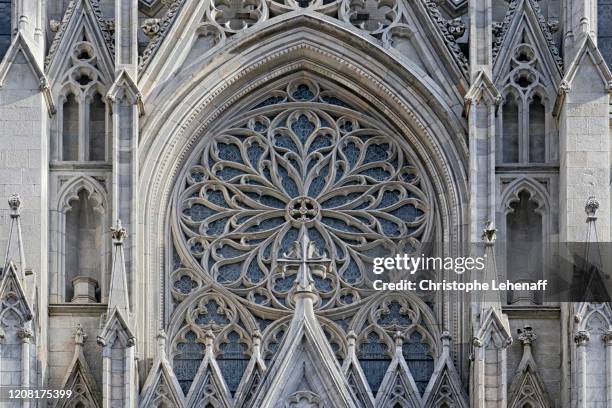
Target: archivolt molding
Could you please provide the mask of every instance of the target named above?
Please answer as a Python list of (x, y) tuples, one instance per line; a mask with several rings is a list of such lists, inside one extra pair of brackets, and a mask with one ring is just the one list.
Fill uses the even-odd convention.
[[(174, 187), (177, 172), (184, 167), (185, 156), (195, 149), (195, 145), (209, 130), (221, 114), (231, 117), (231, 112), (238, 110), (236, 103), (243, 100), (256, 89), (271, 87), (274, 79), (291, 76), (302, 77), (310, 72), (318, 78), (329, 78), (364, 96), (370, 94), (348, 78), (361, 78), (358, 82), (372, 85), (371, 90), (378, 94), (364, 97), (367, 101), (350, 96), (351, 100), (359, 104), (376, 116), (389, 117), (410, 140), (410, 144), (426, 170), (434, 190), (447, 194), (433, 193), (437, 197), (436, 209), (440, 215), (444, 240), (458, 242), (460, 231), (449, 226), (463, 224), (459, 221), (465, 188), (457, 184), (463, 179), (457, 172), (463, 174), (463, 160), (458, 157), (453, 144), (458, 143), (457, 150), (466, 151), (464, 142), (443, 143), (438, 140), (440, 136), (447, 134), (429, 108), (416, 110), (411, 108), (403, 98), (414, 95), (412, 90), (404, 88), (399, 94), (394, 92), (373, 75), (363, 70), (346, 58), (342, 58), (304, 40), (300, 40), (297, 44), (285, 41), (284, 48), (273, 53), (268, 53), (257, 62), (253, 62), (234, 75), (227, 75), (225, 80), (216, 83), (205, 97), (200, 98), (202, 88), (206, 89), (208, 79), (201, 83), (186, 96), (180, 97), (184, 107), (195, 106), (189, 113), (181, 108), (158, 107), (160, 115), (150, 114), (142, 132), (143, 159), (141, 163), (143, 176), (142, 194), (146, 199), (147, 205), (143, 214), (145, 227), (157, 230), (144, 235), (165, 237), (164, 222), (156, 222), (168, 219), (167, 205), (171, 188)], [(159, 253), (158, 257), (150, 256), (151, 264), (146, 268), (153, 273), (152, 266), (163, 277), (163, 255), (157, 251), (144, 250), (152, 254)], [(154, 138), (151, 130), (156, 128), (155, 135), (173, 134), (173, 138), (159, 137)], [(153, 162), (157, 168), (154, 172), (146, 170)], [(336, 69), (332, 71), (324, 65), (335, 63)], [(338, 74), (338, 70), (350, 72), (350, 76)], [(378, 102), (381, 98), (389, 100), (384, 105)], [(194, 269), (193, 265), (180, 272), (188, 274), (187, 269)], [(338, 89), (344, 94), (351, 95), (347, 90)], [(407, 116), (407, 122), (402, 121), (399, 116)], [(162, 309), (153, 314), (163, 316)], [(423, 118), (429, 116), (424, 123), (415, 112)], [(431, 135), (434, 131), (439, 134), (436, 139)], [(443, 152), (443, 146), (452, 150)], [(225, 99), (220, 98), (226, 94), (231, 95)], [(295, 60), (294, 55), (299, 55), (301, 59)], [(264, 69), (265, 76), (258, 76)], [(157, 245), (150, 242), (142, 245)], [(156, 327), (151, 326), (149, 330), (154, 331)], [(172, 105), (179, 100), (168, 102)], [(389, 110), (389, 106), (394, 108), (393, 112)], [(161, 119), (165, 124), (157, 123)]]

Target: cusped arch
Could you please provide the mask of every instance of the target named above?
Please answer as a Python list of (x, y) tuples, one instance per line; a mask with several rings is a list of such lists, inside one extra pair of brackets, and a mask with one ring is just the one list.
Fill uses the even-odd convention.
[(529, 200), (535, 202), (538, 206), (536, 212), (542, 215), (546, 215), (551, 209), (549, 194), (543, 186), (535, 180), (528, 177), (519, 177), (506, 186), (505, 190), (502, 194), (500, 202), (500, 210), (506, 215), (514, 211), (511, 205), (520, 201), (519, 193), (526, 192), (529, 194)]
[(70, 209), (70, 202), (79, 199), (78, 195), (80, 191), (84, 190), (87, 191), (89, 199), (93, 199), (97, 204), (93, 209), (104, 215), (108, 208), (106, 190), (103, 185), (93, 178), (85, 175), (81, 175), (74, 178), (65, 183), (61, 188), (58, 193), (57, 208), (58, 212), (65, 213)]
[[(220, 82), (208, 71), (189, 82), (181, 84), (174, 97), (156, 107), (143, 125), (141, 167), (142, 180), (140, 194), (144, 203), (140, 215), (144, 231), (142, 236), (153, 237), (144, 243), (145, 262), (142, 269), (145, 277), (151, 284), (151, 301), (144, 310), (143, 321), (154, 323), (145, 330), (154, 332), (158, 321), (167, 321), (168, 311), (163, 304), (154, 302), (154, 294), (162, 291), (170, 260), (154, 248), (171, 247), (172, 243), (167, 230), (171, 195), (178, 175), (197, 143), (210, 135), (210, 130), (220, 118), (236, 114), (237, 102), (278, 80), (294, 73), (305, 72), (335, 83), (338, 87), (369, 101), (370, 111), (388, 123), (415, 152), (425, 171), (424, 176), (432, 183), (432, 196), (436, 198), (438, 241), (459, 242), (466, 233), (458, 226), (465, 225), (462, 208), (467, 204), (466, 167), (467, 150), (464, 137), (456, 137), (465, 133), (463, 121), (455, 114), (444, 100), (436, 111), (426, 97), (431, 97), (426, 85), (391, 67), (381, 77), (381, 70), (364, 64), (358, 55), (364, 53), (351, 44), (317, 44), (317, 35), (307, 38), (275, 34), (277, 38), (268, 43), (270, 49), (266, 52), (247, 42), (241, 55), (228, 62), (224, 80)], [(442, 251), (450, 253), (459, 249), (446, 244)], [(389, 58), (381, 64), (390, 63)]]

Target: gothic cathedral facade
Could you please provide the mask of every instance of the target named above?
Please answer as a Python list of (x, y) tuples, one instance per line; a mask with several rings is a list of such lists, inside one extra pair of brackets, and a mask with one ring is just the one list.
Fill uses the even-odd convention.
[(488, 255), (484, 276), (529, 282), (546, 255), (546, 244), (564, 242), (611, 242), (611, 180), (612, 0), (0, 0), (0, 198), (0, 243), (3, 249), (0, 279), (0, 387), (63, 390), (70, 398), (2, 400), (0, 406), (44, 407), (381, 408), (612, 408), (612, 310), (610, 302), (546, 302), (533, 291), (515, 291), (487, 300), (466, 292), (383, 292), (372, 290), (372, 258), (414, 250), (445, 257), (466, 256), (477, 242)]

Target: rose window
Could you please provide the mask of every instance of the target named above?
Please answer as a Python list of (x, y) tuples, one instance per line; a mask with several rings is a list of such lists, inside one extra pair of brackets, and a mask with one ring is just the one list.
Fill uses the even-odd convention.
[(204, 143), (191, 159), (177, 186), (173, 227), (175, 244), (185, 266), (173, 271), (171, 288), (174, 298), (179, 300), (212, 279), (238, 295), (262, 306), (285, 309), (292, 307), (291, 297), (296, 270), (281, 267), (275, 260), (283, 257), (302, 233), (306, 233), (319, 252), (331, 260), (331, 266), (312, 267), (312, 275), (320, 299), (319, 308), (334, 308), (359, 301), (371, 292), (373, 258), (418, 250), (431, 236), (433, 211), (423, 173), (403, 137), (369, 115), (366, 109), (358, 108), (359, 102), (307, 79), (292, 82), (263, 96), (218, 130), (208, 134)]

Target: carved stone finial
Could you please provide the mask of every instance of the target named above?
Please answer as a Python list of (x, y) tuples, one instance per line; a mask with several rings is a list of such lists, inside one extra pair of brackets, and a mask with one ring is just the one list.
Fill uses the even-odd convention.
[(400, 331), (396, 331), (394, 335), (394, 339), (396, 347), (402, 347), (404, 340), (404, 336)]
[(518, 339), (521, 343), (523, 346), (530, 345), (535, 341), (537, 337), (531, 326), (524, 326), (524, 328), (518, 330), (519, 336), (518, 334)]
[(442, 344), (444, 348), (450, 347), (450, 343), (452, 339), (450, 332), (445, 330), (445, 331), (442, 332), (441, 336)]
[(450, 34), (456, 39), (457, 39), (461, 38), (464, 34), (466, 29), (465, 24), (461, 19), (462, 18), (454, 18), (456, 19), (451, 19), (447, 21), (447, 29)]
[(114, 227), (111, 227), (111, 234), (112, 240), (114, 245), (122, 245), (124, 240), (127, 238), (127, 234), (126, 230), (122, 225), (120, 220), (118, 219)]
[(148, 18), (150, 19), (145, 19), (143, 24), (141, 28), (143, 32), (147, 37), (152, 38), (156, 36), (159, 32), (161, 28), (160, 23), (161, 20), (157, 18)]
[(606, 332), (601, 336), (602, 341), (608, 346), (612, 346), (612, 330), (610, 330)]
[(559, 20), (557, 19), (549, 19), (547, 23), (549, 29), (551, 33), (556, 33), (559, 29)]
[(594, 220), (596, 219), (596, 213), (599, 208), (600, 204), (598, 200), (593, 196), (590, 196), (587, 200), (585, 207), (585, 211), (587, 215), (587, 221)]
[(566, 95), (571, 91), (571, 87), (569, 83), (565, 80), (560, 83), (558, 90), (558, 94), (562, 95)]
[(209, 330), (206, 331), (204, 336), (205, 338), (205, 345), (209, 350), (213, 346), (214, 336), (213, 331), (209, 329)]
[(17, 336), (20, 338), (23, 343), (29, 343), (33, 337), (33, 331), (28, 328), (20, 328), (17, 332)]
[(58, 32), (61, 25), (61, 22), (57, 20), (53, 19), (52, 18), (49, 22), (50, 31), (54, 33), (56, 33)]
[(160, 329), (156, 337), (157, 337), (157, 342), (158, 348), (160, 352), (164, 352), (165, 350), (167, 336), (164, 330)]
[(88, 336), (87, 335), (82, 327), (78, 322), (77, 324), (74, 333), (74, 340), (76, 345), (79, 346), (83, 346), (86, 341)]
[(15, 218), (19, 217), (22, 209), (22, 202), (20, 197), (18, 194), (14, 194), (9, 197), (8, 201), (9, 207), (11, 212), (10, 213), (11, 218)]
[(485, 242), (485, 244), (492, 244), (495, 242), (496, 236), (496, 229), (494, 226), (492, 221), (487, 221), (484, 229), (483, 230), (482, 238)]
[(581, 345), (586, 345), (590, 339), (590, 334), (588, 331), (582, 330), (577, 332), (574, 338), (575, 343), (580, 346)]

